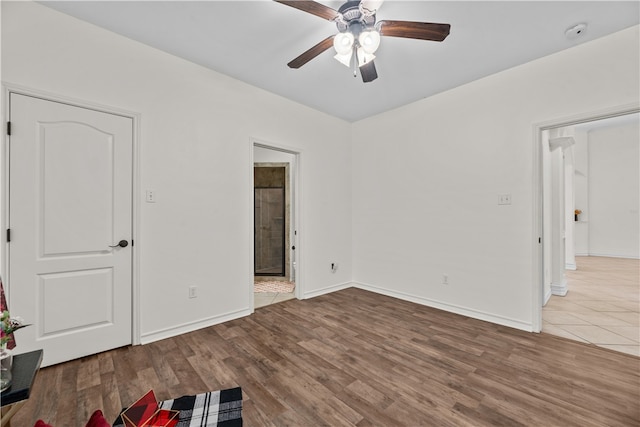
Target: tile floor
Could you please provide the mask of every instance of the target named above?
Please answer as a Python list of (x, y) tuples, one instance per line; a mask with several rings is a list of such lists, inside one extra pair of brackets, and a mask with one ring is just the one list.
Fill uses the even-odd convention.
[(284, 301), (295, 298), (294, 292), (289, 293), (254, 293), (254, 307), (255, 309), (276, 303)]
[(640, 357), (640, 260), (602, 257), (576, 257), (577, 271), (566, 271), (569, 291), (565, 297), (552, 296), (543, 310), (543, 332), (593, 344)]

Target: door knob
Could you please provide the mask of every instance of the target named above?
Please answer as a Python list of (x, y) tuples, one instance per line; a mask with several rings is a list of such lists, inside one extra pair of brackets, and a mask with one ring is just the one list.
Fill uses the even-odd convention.
[(121, 240), (117, 245), (109, 246), (109, 247), (113, 248), (117, 247), (121, 247), (124, 248), (128, 246), (128, 241), (126, 240)]

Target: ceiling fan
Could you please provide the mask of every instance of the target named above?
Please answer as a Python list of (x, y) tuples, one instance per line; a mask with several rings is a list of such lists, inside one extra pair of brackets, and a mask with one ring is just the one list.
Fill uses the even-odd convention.
[(378, 77), (374, 62), (375, 52), (379, 46), (381, 36), (386, 36), (438, 41), (442, 41), (449, 35), (451, 25), (447, 24), (391, 20), (376, 21), (376, 13), (384, 0), (365, 0), (347, 1), (337, 10), (314, 1), (298, 0), (273, 0), (336, 23), (339, 32), (335, 35), (329, 36), (288, 63), (289, 68), (299, 68), (323, 52), (333, 46), (336, 52), (334, 58), (348, 67), (353, 67), (355, 77), (359, 68), (364, 83), (371, 82)]

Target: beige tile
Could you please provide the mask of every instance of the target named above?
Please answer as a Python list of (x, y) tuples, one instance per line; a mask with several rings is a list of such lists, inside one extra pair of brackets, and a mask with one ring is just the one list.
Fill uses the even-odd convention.
[(573, 313), (578, 312), (588, 312), (593, 311), (586, 307), (579, 305), (576, 303), (568, 300), (563, 297), (556, 296), (552, 296), (548, 302), (543, 309), (552, 310), (560, 310), (569, 312)]
[(633, 312), (637, 313), (640, 312), (640, 304), (636, 301), (624, 300), (626, 301), (617, 301), (609, 303), (611, 304), (619, 308), (621, 309), (619, 310), (613, 310), (616, 311), (626, 311)]
[(622, 336), (633, 341), (638, 344), (640, 344), (640, 327), (636, 326), (602, 326), (603, 328)]
[(542, 332), (561, 337), (570, 339), (576, 341), (587, 343), (589, 343), (589, 341), (583, 339), (578, 336), (571, 333), (567, 331), (561, 327), (549, 324), (543, 324)]
[(270, 295), (266, 293), (254, 293), (254, 308), (258, 308), (270, 305), (275, 297), (275, 295)]
[(636, 345), (637, 346), (631, 345), (599, 345), (600, 347), (607, 348), (612, 350), (629, 354), (635, 356), (640, 357), (640, 346)]
[(609, 313), (605, 313), (601, 312), (592, 311), (590, 312), (578, 312), (572, 313), (575, 317), (579, 318), (588, 322), (594, 325), (609, 326), (630, 326), (626, 321), (614, 316)]
[(292, 299), (296, 298), (295, 297), (294, 293), (280, 293), (274, 298), (273, 303), (274, 303), (286, 301)]
[(295, 293), (274, 293), (267, 292), (263, 293), (254, 293), (254, 308), (258, 308), (270, 305), (276, 303), (281, 302), (295, 298)]
[(621, 320), (628, 324), (628, 325), (633, 326), (640, 325), (640, 313), (628, 312), (619, 312), (615, 313), (606, 313), (610, 316)]
[(619, 312), (628, 311), (628, 310), (612, 303), (613, 302), (603, 301), (586, 300), (584, 301), (579, 301), (575, 303), (589, 309), (599, 312)]
[(580, 325), (563, 325), (563, 329), (587, 341), (598, 345), (602, 344), (617, 345), (634, 345), (638, 343), (598, 326)]
[(579, 325), (590, 324), (589, 322), (574, 315), (570, 313), (563, 311), (546, 311), (543, 317), (545, 322), (547, 322), (553, 325)]

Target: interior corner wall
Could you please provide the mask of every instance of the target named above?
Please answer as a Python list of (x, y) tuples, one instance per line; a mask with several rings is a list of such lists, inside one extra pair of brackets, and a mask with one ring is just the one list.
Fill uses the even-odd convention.
[(589, 255), (640, 259), (640, 219), (639, 215), (640, 175), (640, 130), (637, 122), (626, 125), (596, 129), (588, 132), (589, 166), (588, 184), (589, 216)]
[[(107, 105), (140, 114), (140, 195), (147, 189), (155, 189), (158, 202), (149, 204), (139, 201), (139, 238), (135, 244), (139, 252), (140, 324), (142, 342), (147, 342), (250, 313), (252, 308), (253, 260), (253, 194), (251, 154), (253, 138), (289, 146), (301, 152), (301, 221), (302, 225), (301, 276), (306, 297), (351, 281), (351, 248), (350, 123), (343, 121), (63, 14), (35, 2), (2, 2), (2, 77), (6, 82), (96, 104)], [(198, 298), (188, 299), (188, 286), (198, 286)], [(331, 274), (329, 262), (340, 262), (341, 270)]]
[[(533, 330), (534, 292), (540, 286), (531, 282), (537, 274), (534, 259), (534, 196), (534, 165), (534, 128), (537, 124), (639, 102), (639, 27), (635, 26), (603, 38), (588, 42), (382, 114), (356, 122), (353, 126), (353, 279), (358, 286), (455, 312), (527, 330)], [(511, 205), (498, 205), (500, 194), (511, 194)]]

